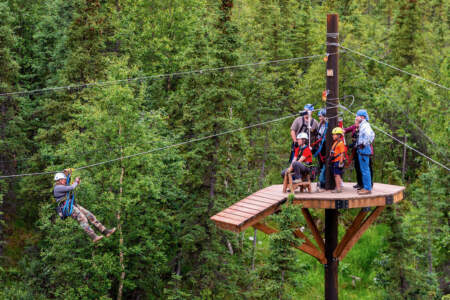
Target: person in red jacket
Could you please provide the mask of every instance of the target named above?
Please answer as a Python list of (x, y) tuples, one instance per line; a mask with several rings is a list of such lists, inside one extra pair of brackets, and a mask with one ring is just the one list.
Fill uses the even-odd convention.
[(304, 132), (297, 135), (297, 142), (299, 146), (295, 148), (294, 152), (295, 154), (294, 159), (289, 168), (284, 169), (281, 173), (283, 179), (286, 173), (286, 172), (294, 170), (294, 174), (293, 178), (294, 180), (299, 179), (306, 175), (310, 172), (310, 168), (312, 165), (312, 153), (310, 148), (308, 144), (308, 135)]

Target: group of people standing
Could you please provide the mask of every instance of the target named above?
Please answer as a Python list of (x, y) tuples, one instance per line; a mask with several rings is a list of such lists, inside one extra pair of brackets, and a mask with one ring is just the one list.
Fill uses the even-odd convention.
[[(364, 195), (371, 194), (373, 183), (372, 156), (373, 156), (373, 143), (375, 135), (370, 125), (367, 111), (363, 109), (357, 111), (354, 125), (347, 128), (337, 127), (329, 129), (325, 109), (320, 109), (318, 113), (319, 122), (312, 117), (314, 110), (314, 106), (308, 103), (298, 117), (294, 120), (290, 129), (290, 133), (292, 140), (292, 148), (289, 162), (290, 167), (282, 171), (282, 178), (288, 170), (292, 170), (294, 179), (300, 179), (307, 174), (313, 169), (313, 157), (317, 158), (318, 163), (319, 177), (317, 184), (317, 192), (321, 192), (325, 190), (325, 171), (327, 163), (332, 171), (335, 181), (336, 187), (332, 192), (337, 193), (341, 193), (343, 184), (342, 176), (344, 171), (345, 161), (349, 162), (345, 140), (345, 134), (351, 133), (352, 142), (348, 147), (352, 151), (350, 156), (355, 162), (355, 167), (357, 183), (354, 187), (360, 195)], [(333, 144), (328, 154), (325, 145), (327, 130), (332, 130)]]

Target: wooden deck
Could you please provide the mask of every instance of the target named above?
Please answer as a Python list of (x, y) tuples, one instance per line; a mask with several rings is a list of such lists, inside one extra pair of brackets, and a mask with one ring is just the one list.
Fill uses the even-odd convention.
[[(362, 196), (357, 194), (352, 187), (356, 183), (344, 183), (343, 192), (338, 194), (332, 193), (329, 191), (321, 193), (295, 193), (294, 204), (300, 205), (304, 208), (337, 209), (359, 208), (390, 205), (398, 202), (403, 199), (403, 195), (404, 187), (400, 186), (375, 183), (371, 194)], [(251, 226), (257, 224), (269, 215), (280, 209), (280, 207), (287, 199), (288, 193), (282, 193), (282, 185), (274, 185), (265, 188), (249, 196), (211, 217), (218, 227), (235, 232), (240, 232)], [(315, 189), (315, 184), (313, 184), (313, 192)]]

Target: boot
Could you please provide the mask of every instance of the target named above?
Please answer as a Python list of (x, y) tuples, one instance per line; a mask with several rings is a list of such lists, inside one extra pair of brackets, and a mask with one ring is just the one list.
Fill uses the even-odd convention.
[(362, 190), (358, 190), (358, 194), (361, 195), (366, 195), (371, 194), (371, 191), (364, 189), (360, 189)]
[(103, 232), (104, 235), (105, 233), (106, 237), (108, 237), (113, 234), (116, 230), (115, 226), (114, 228), (110, 229), (105, 229)]
[(92, 243), (95, 243), (102, 239), (104, 236), (102, 235), (98, 236), (96, 236), (95, 239), (94, 237), (92, 241), (94, 242)]

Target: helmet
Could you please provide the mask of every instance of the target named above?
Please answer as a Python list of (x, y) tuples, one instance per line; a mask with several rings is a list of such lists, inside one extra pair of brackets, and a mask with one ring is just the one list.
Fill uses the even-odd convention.
[(307, 133), (303, 132), (302, 132), (297, 135), (297, 139), (308, 139), (308, 137)]
[(334, 134), (332, 135), (339, 134), (343, 135), (344, 133), (342, 128), (340, 127), (336, 127), (332, 130), (332, 134)]
[(306, 104), (304, 107), (305, 110), (308, 110), (313, 111), (314, 110), (314, 106), (311, 104)]
[(319, 111), (318, 116), (325, 116), (326, 114), (326, 110), (327, 109), (323, 108)]
[(356, 115), (359, 116), (364, 116), (367, 121), (369, 121), (369, 117), (367, 111), (363, 109), (361, 109), (357, 111)]
[(57, 181), (62, 179), (66, 179), (66, 177), (64, 173), (58, 172), (60, 173), (56, 173), (54, 177), (54, 181)]

